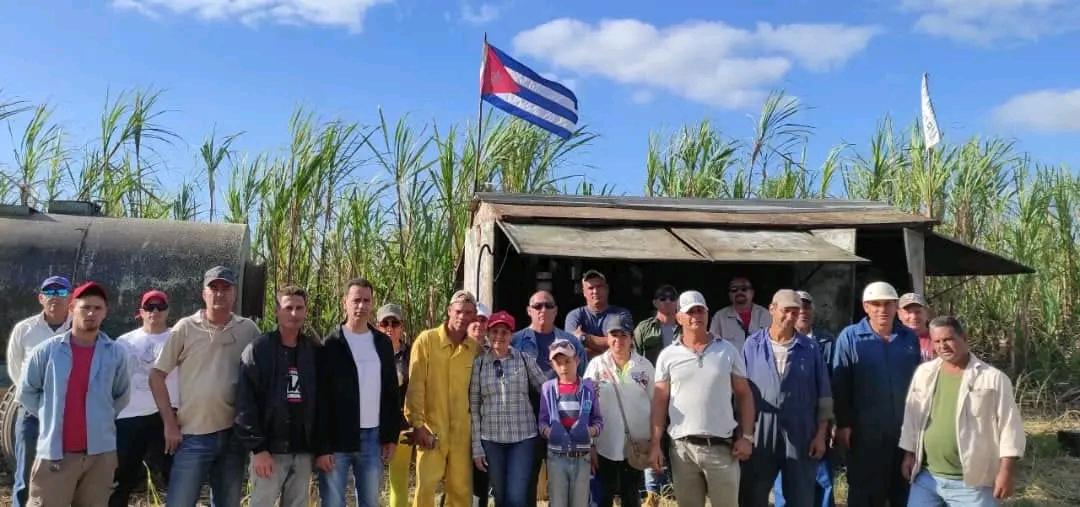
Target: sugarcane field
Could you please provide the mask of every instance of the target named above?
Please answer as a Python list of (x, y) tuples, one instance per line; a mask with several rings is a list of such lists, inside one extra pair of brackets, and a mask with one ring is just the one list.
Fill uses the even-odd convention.
[(830, 2), (665, 5), (488, 2), (116, 0), (92, 5), (11, 4), (0, 9), (8, 46), (0, 56), (0, 123), (0, 263), (0, 503), (7, 505), (138, 506), (651, 507), (1080, 505), (1080, 295), (1080, 73), (1065, 64), (1080, 39), (1080, 8), (1069, 3), (908, 1), (892, 6)]

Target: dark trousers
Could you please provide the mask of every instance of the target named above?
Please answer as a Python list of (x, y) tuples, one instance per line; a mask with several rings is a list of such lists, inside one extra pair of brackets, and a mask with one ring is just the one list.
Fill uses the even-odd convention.
[(163, 423), (159, 413), (155, 413), (150, 415), (116, 419), (117, 453), (118, 465), (115, 476), (116, 487), (109, 500), (109, 507), (123, 507), (128, 506), (131, 492), (147, 479), (147, 465), (153, 471), (161, 474), (161, 477), (167, 479), (170, 473), (171, 457), (164, 453)]
[(909, 483), (901, 475), (901, 465), (905, 451), (898, 447), (899, 437), (860, 438), (857, 427), (852, 436), (852, 447), (848, 455), (847, 478), (849, 489), (847, 506), (855, 507), (906, 506), (909, 489)]
[(544, 459), (547, 454), (547, 440), (541, 437), (535, 438), (536, 444), (530, 477), (530, 482), (527, 488), (527, 505), (537, 505), (538, 487), (539, 478)]
[(627, 461), (612, 461), (598, 454), (598, 464), (596, 478), (602, 486), (597, 503), (598, 507), (612, 507), (614, 497), (619, 496), (622, 507), (640, 507), (641, 491), (644, 484), (643, 471), (630, 467)]

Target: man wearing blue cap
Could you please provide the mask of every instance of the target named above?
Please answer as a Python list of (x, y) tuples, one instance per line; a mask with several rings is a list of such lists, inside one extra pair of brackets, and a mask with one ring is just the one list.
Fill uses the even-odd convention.
[[(44, 280), (40, 286), (37, 298), (42, 308), (41, 312), (15, 324), (10, 335), (7, 347), (7, 361), (8, 373), (15, 389), (19, 388), (31, 350), (39, 344), (70, 329), (69, 309), (70, 281), (63, 276), (50, 276)], [(16, 465), (12, 495), (13, 506), (21, 507), (27, 504), (31, 466), (35, 458), (39, 427), (39, 420), (20, 406), (17, 413), (15, 443)], [(16, 400), (19, 394), (16, 390)]]

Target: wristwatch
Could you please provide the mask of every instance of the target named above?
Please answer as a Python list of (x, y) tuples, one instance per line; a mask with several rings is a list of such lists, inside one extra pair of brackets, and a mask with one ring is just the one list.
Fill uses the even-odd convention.
[(752, 433), (742, 433), (741, 437), (747, 440), (751, 443), (755, 443), (754, 434)]

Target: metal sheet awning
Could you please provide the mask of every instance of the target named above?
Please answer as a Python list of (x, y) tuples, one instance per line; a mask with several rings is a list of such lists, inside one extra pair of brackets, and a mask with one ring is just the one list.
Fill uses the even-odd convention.
[(935, 232), (926, 232), (925, 237), (925, 266), (927, 275), (936, 276), (1012, 275), (1034, 273), (1034, 269), (1004, 257)]
[(865, 263), (869, 261), (813, 235), (807, 232), (766, 230), (735, 230), (692, 228), (676, 228), (671, 230), (674, 234), (713, 262), (809, 263)]
[(821, 263), (863, 263), (868, 261), (807, 232), (764, 230), (734, 230), (652, 227), (591, 227), (545, 224), (526, 224), (497, 221), (516, 251), (522, 254), (561, 257), (659, 261), (733, 262), (754, 263), (798, 262)]

